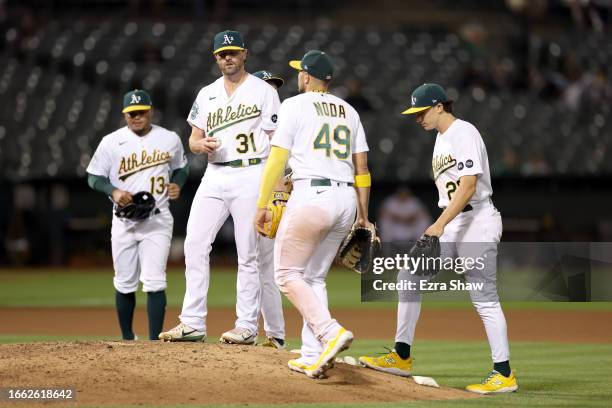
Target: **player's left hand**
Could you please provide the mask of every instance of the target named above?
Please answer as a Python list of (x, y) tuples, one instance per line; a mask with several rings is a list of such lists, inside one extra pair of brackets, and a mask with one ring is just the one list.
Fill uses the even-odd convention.
[(175, 200), (179, 198), (180, 194), (180, 188), (178, 184), (174, 183), (168, 183), (170, 184), (166, 184), (169, 199), (171, 200)]
[(258, 208), (255, 216), (254, 223), (257, 232), (261, 235), (265, 236), (265, 224), (270, 221), (270, 216), (269, 211), (265, 208)]
[(426, 235), (440, 237), (443, 235), (444, 231), (444, 226), (437, 224), (439, 223), (434, 223), (429, 227), (425, 230), (424, 234)]

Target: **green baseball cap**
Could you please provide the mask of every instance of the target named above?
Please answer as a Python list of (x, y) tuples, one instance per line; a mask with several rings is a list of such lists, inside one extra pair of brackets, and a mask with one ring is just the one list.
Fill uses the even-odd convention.
[(443, 103), (449, 101), (449, 100), (444, 90), (440, 85), (433, 83), (425, 83), (414, 90), (411, 96), (411, 107), (408, 109), (402, 112), (402, 114), (413, 114), (427, 109), (439, 103)]
[(289, 65), (296, 70), (303, 70), (316, 78), (323, 80), (331, 80), (333, 73), (333, 67), (331, 59), (325, 52), (318, 50), (309, 50), (300, 61), (296, 60), (289, 61)]
[(122, 112), (126, 113), (134, 111), (149, 110), (152, 108), (152, 103), (150, 95), (144, 90), (136, 89), (126, 93), (123, 98), (123, 108)]
[(241, 33), (237, 31), (230, 30), (226, 30), (216, 34), (214, 38), (213, 54), (226, 50), (244, 50), (246, 49)]
[(271, 72), (265, 70), (261, 70), (254, 73), (253, 74), (253, 75), (265, 81), (270, 83), (274, 83), (278, 89), (284, 85), (284, 81), (281, 77), (273, 75)]

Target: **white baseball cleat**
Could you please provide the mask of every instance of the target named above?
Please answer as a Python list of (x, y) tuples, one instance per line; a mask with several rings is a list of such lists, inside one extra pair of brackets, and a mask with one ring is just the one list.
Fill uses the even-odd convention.
[(305, 373), (308, 377), (317, 379), (324, 378), (326, 371), (333, 367), (336, 356), (341, 352), (348, 349), (352, 343), (353, 339), (353, 333), (341, 327), (336, 335), (333, 339), (327, 341), (323, 351), (315, 363), (305, 369)]
[(231, 344), (254, 345), (257, 339), (257, 334), (252, 332), (245, 328), (237, 327), (233, 329), (222, 334), (222, 335), (219, 341), (223, 343)]
[(158, 337), (161, 340), (165, 342), (204, 342), (206, 339), (206, 333), (202, 331), (199, 331), (181, 322), (180, 324), (166, 332), (161, 332)]

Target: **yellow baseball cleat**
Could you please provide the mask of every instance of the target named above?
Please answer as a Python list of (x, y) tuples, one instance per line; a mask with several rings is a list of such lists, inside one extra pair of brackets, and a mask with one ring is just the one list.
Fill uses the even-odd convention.
[(326, 371), (333, 367), (335, 357), (341, 352), (349, 348), (353, 340), (353, 333), (341, 327), (340, 328), (336, 336), (325, 343), (325, 347), (323, 351), (316, 362), (305, 370), (306, 375), (311, 378), (324, 378)]
[(305, 374), (306, 370), (309, 366), (308, 364), (304, 362), (301, 358), (297, 359), (293, 359), (288, 361), (288, 368), (292, 370), (300, 373)]
[(480, 384), (472, 384), (467, 386), (466, 390), (477, 393), (482, 394), (503, 393), (518, 391), (518, 384), (514, 375), (514, 372), (511, 372), (510, 376), (506, 377), (496, 371), (492, 371)]
[(364, 366), (376, 370), (400, 376), (407, 377), (411, 376), (413, 362), (412, 358), (402, 359), (394, 350), (390, 350), (390, 352), (379, 357), (369, 356), (361, 356), (358, 361)]

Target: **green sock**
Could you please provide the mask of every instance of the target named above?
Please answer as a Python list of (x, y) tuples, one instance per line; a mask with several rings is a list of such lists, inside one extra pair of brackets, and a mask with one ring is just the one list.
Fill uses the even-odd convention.
[(510, 377), (511, 371), (510, 365), (508, 360), (503, 362), (494, 363), (494, 370), (506, 377)]
[(164, 290), (156, 292), (147, 292), (147, 311), (149, 323), (149, 340), (158, 340), (158, 337), (163, 328), (166, 304), (166, 294)]
[(122, 338), (125, 340), (134, 340), (134, 335), (132, 327), (135, 304), (136, 304), (135, 292), (124, 294), (116, 290), (115, 299), (117, 314), (122, 334)]
[(400, 342), (396, 342), (394, 347), (397, 354), (404, 360), (409, 358), (410, 356), (410, 351), (411, 347), (409, 344)]

